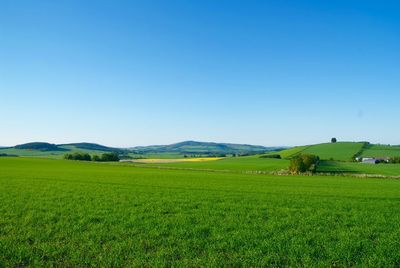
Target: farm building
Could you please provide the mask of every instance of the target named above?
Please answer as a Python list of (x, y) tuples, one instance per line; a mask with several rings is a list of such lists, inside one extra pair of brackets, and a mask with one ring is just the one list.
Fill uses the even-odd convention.
[(379, 162), (380, 161), (374, 158), (363, 158), (362, 161), (362, 163), (367, 164), (378, 164)]
[(362, 163), (368, 164), (372, 164), (387, 163), (389, 162), (389, 158), (362, 158)]

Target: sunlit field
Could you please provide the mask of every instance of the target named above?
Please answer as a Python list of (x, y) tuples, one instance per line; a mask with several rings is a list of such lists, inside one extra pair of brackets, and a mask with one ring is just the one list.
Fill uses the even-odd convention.
[[(78, 267), (125, 266), (352, 266), (387, 267), (400, 266), (400, 246), (398, 239), (400, 232), (400, 181), (387, 179), (361, 179), (349, 177), (255, 175), (214, 171), (172, 170), (136, 167), (132, 165), (21, 158), (0, 158), (0, 267), (49, 266)], [(216, 163), (223, 160), (207, 162)]]

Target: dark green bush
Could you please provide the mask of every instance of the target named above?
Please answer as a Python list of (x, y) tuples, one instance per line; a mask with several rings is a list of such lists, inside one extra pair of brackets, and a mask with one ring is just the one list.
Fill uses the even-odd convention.
[(317, 169), (320, 159), (318, 156), (310, 154), (300, 154), (291, 159), (289, 167), (289, 171), (294, 174), (302, 173), (307, 172), (315, 173)]
[(400, 162), (400, 157), (393, 157), (391, 158), (390, 158), (389, 162), (395, 164), (399, 164)]

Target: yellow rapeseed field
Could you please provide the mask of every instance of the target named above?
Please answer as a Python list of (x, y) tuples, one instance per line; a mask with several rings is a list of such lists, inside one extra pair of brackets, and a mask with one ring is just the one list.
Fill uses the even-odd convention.
[(223, 159), (219, 157), (209, 157), (207, 158), (190, 158), (172, 159), (141, 159), (131, 160), (132, 162), (141, 163), (166, 163), (185, 162), (194, 162), (209, 161), (213, 161)]

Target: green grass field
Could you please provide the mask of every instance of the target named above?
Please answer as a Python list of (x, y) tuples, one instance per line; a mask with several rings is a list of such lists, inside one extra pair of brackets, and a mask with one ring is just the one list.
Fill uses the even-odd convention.
[(380, 164), (374, 165), (355, 162), (342, 162), (326, 161), (322, 161), (319, 166), (317, 171), (320, 172), (338, 173), (359, 174), (368, 174), (390, 176), (400, 176), (400, 164)]
[(360, 179), (348, 177), (289, 176), (253, 175), (214, 171), (166, 170), (134, 167), (129, 165), (21, 158), (0, 158), (0, 267), (53, 266), (71, 267), (150, 266), (308, 266), (345, 266), (396, 267), (400, 266), (400, 181), (385, 179)]
[(361, 150), (364, 143), (358, 142), (340, 142), (336, 143), (329, 143), (313, 145), (306, 148), (302, 153), (306, 153), (318, 155), (321, 159), (325, 160), (329, 160), (331, 159), (341, 161), (350, 161), (353, 156), (354, 155)]
[(144, 164), (150, 166), (168, 167), (188, 169), (211, 170), (238, 171), (265, 171), (270, 172), (284, 170), (288, 168), (289, 162), (288, 160), (276, 159), (260, 158), (258, 154), (257, 156), (237, 157), (229, 157), (224, 159), (212, 161), (192, 162), (162, 163), (164, 164)]
[[(318, 155), (322, 160), (328, 160), (332, 159), (338, 161), (350, 161), (355, 154), (359, 152), (362, 148), (364, 144), (363, 142), (338, 142), (336, 143), (325, 143), (305, 146), (301, 146), (295, 147), (277, 152), (279, 154), (283, 157), (281, 158), (289, 159), (292, 157), (301, 153)], [(276, 154), (274, 153), (268, 153), (271, 154)]]
[(400, 157), (400, 146), (379, 145), (368, 145), (361, 155), (364, 157)]
[(295, 147), (288, 149), (277, 152), (274, 152), (268, 153), (269, 155), (273, 154), (277, 154), (281, 155), (281, 157), (285, 159), (289, 159), (294, 156), (298, 154), (303, 152), (305, 149), (309, 147), (310, 146), (298, 146), (296, 147)]

